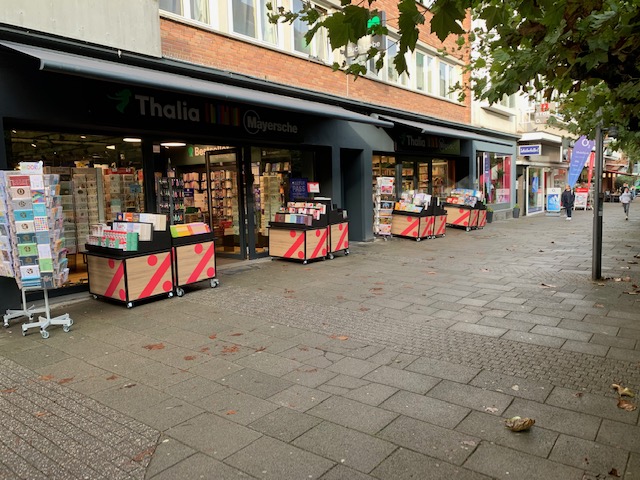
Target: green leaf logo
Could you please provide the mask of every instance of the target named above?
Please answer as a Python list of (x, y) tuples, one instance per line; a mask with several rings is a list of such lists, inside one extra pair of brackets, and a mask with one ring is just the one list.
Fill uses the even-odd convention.
[(113, 95), (107, 97), (112, 100), (116, 100), (118, 103), (115, 108), (121, 113), (125, 113), (124, 112), (130, 101), (132, 93), (129, 89), (125, 89), (117, 92)]

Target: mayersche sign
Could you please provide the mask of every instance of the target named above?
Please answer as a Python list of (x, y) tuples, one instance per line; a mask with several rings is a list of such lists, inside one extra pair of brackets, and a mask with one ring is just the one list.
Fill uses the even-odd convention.
[(217, 126), (213, 133), (241, 135), (243, 131), (251, 136), (270, 136), (277, 134), (288, 138), (299, 136), (301, 132), (300, 120), (288, 112), (250, 109), (237, 105), (214, 102), (197, 97), (172, 95), (161, 92), (148, 93), (144, 91), (137, 91), (132, 88), (121, 88), (107, 95), (108, 101), (106, 107), (109, 111), (109, 118), (118, 117), (121, 122), (123, 117), (130, 119), (136, 118), (141, 121), (140, 127), (150, 124), (175, 129), (187, 128), (191, 132), (194, 127), (212, 134), (211, 126)]

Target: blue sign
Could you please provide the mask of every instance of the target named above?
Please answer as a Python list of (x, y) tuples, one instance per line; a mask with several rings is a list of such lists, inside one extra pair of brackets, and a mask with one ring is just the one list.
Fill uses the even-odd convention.
[(552, 212), (560, 212), (561, 208), (560, 201), (561, 188), (549, 188), (547, 191), (547, 211)]
[(595, 145), (595, 141), (589, 140), (583, 135), (577, 141), (572, 152), (568, 176), (568, 184), (572, 187), (574, 186), (588, 159), (591, 152)]
[(541, 144), (534, 145), (518, 145), (518, 156), (539, 156), (543, 153), (541, 152), (542, 148)]
[(291, 178), (289, 186), (290, 187), (289, 191), (290, 201), (294, 201), (298, 199), (305, 199), (308, 197), (307, 186), (308, 179), (304, 178)]

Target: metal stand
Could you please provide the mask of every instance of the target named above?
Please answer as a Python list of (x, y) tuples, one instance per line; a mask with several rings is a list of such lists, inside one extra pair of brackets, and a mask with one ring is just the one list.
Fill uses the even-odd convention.
[(5, 314), (3, 316), (4, 327), (6, 328), (9, 327), (9, 321), (13, 319), (22, 317), (26, 317), (30, 320), (32, 320), (34, 314), (38, 313), (42, 313), (46, 312), (46, 308), (44, 307), (37, 308), (33, 305), (27, 308), (26, 295), (26, 291), (40, 290), (37, 288), (30, 288), (26, 287), (26, 288), (21, 289), (22, 301), (22, 309), (7, 309)]
[[(46, 329), (51, 325), (63, 325), (63, 332), (69, 332), (73, 321), (67, 313), (56, 317), (51, 318), (48, 294), (48, 290), (43, 288), (44, 296), (45, 306), (43, 311), (46, 313), (46, 317), (39, 316), (37, 322), (27, 323), (22, 324), (22, 333), (24, 337), (28, 329), (33, 328), (39, 328), (42, 338), (45, 339), (49, 337), (49, 333)], [(24, 295), (24, 288), (23, 290), (23, 297)]]

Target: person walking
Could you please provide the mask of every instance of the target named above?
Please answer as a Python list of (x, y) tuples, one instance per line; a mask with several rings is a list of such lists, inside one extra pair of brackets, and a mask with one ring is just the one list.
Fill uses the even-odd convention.
[(619, 198), (620, 203), (622, 204), (625, 214), (625, 220), (628, 220), (629, 209), (630, 203), (632, 200), (632, 196), (630, 192), (628, 187), (625, 187)]
[(572, 218), (572, 211), (574, 204), (575, 200), (575, 196), (571, 189), (570, 185), (567, 184), (561, 196), (561, 202), (562, 206), (566, 209), (567, 219), (569, 222)]

